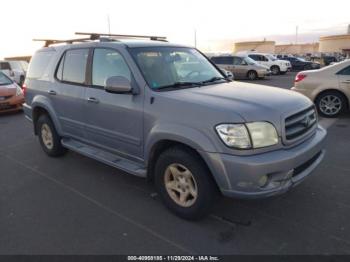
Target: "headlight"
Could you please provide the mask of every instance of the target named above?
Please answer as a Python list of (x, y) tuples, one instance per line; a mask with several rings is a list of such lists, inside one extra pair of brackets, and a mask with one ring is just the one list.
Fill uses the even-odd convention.
[(236, 148), (241, 149), (247, 149), (251, 148), (251, 143), (250, 141), (249, 134), (245, 125), (243, 124), (223, 124), (218, 126), (217, 125), (216, 129), (219, 135), (222, 140), (227, 146)]
[(221, 139), (227, 146), (240, 149), (260, 148), (274, 145), (278, 143), (278, 137), (277, 132), (274, 126), (267, 122), (254, 122), (245, 124), (227, 124), (217, 125), (216, 129)]
[(16, 88), (16, 96), (22, 95), (23, 93), (22, 89), (18, 86)]
[(247, 123), (247, 126), (252, 140), (253, 148), (260, 148), (274, 145), (278, 143), (278, 137), (277, 132), (274, 126), (271, 124), (267, 122), (254, 122), (252, 123)]

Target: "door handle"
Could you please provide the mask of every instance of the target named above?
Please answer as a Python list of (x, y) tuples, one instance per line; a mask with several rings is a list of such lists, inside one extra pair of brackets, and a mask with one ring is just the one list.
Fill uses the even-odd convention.
[(50, 95), (56, 95), (57, 94), (56, 91), (52, 90), (49, 90), (48, 93)]
[(97, 103), (95, 104), (99, 103), (99, 100), (93, 97), (90, 97), (86, 100), (91, 103)]

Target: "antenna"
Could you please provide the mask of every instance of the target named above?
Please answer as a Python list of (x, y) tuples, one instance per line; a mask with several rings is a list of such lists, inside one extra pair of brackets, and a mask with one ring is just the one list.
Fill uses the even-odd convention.
[(195, 48), (197, 48), (197, 31), (198, 30), (194, 29), (194, 40)]
[(110, 16), (108, 13), (107, 17), (108, 31), (109, 34), (111, 34), (110, 20)]

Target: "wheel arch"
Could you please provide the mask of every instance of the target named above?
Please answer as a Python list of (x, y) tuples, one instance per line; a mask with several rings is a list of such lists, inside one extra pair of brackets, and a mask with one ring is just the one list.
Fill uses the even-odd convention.
[(223, 185), (220, 185), (220, 181), (216, 178), (214, 170), (212, 168), (201, 154), (201, 153), (190, 145), (187, 144), (179, 141), (167, 139), (159, 140), (159, 141), (153, 145), (150, 151), (148, 159), (147, 174), (147, 180), (149, 181), (153, 181), (154, 177), (156, 162), (159, 156), (168, 149), (174, 147), (179, 147), (189, 151), (201, 161), (206, 168), (210, 171), (211, 177), (215, 183), (215, 184), (218, 189), (222, 188)]
[(42, 114), (45, 114), (49, 116), (53, 123), (58, 133), (61, 134), (61, 128), (58, 120), (55, 116), (54, 111), (52, 107), (45, 97), (38, 97), (37, 99), (33, 100), (32, 107), (32, 117), (34, 128), (34, 132), (36, 136), (38, 133), (36, 129), (36, 125), (37, 121)]

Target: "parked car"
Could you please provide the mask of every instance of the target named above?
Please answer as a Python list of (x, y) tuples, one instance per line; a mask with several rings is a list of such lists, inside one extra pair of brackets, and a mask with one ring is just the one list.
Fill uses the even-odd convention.
[(6, 112), (17, 111), (22, 110), (22, 105), (24, 102), (24, 96), (22, 90), (15, 82), (2, 72), (0, 72), (0, 112)]
[(22, 86), (22, 83), (23, 85), (25, 79), (26, 73), (28, 67), (28, 63), (25, 61), (9, 61), (5, 60), (7, 61), (0, 61), (0, 70), (3, 72), (13, 80), (17, 83)]
[(280, 60), (278, 59), (274, 56), (272, 54), (258, 53), (252, 52), (254, 53), (247, 53), (248, 56), (252, 59), (258, 63), (267, 67), (271, 69), (272, 74), (275, 75), (284, 74), (291, 70), (291, 65), (289, 61)]
[(346, 60), (318, 70), (305, 71), (298, 73), (295, 80), (295, 84), (293, 90), (305, 95), (314, 101), (319, 112), (322, 116), (329, 117), (336, 117), (345, 111), (349, 109), (350, 101), (350, 60)]
[(240, 198), (261, 198), (283, 193), (302, 182), (318, 165), (324, 157), (324, 140), (327, 132), (318, 125), (313, 103), (304, 96), (288, 90), (228, 80), (219, 68), (195, 48), (176, 45), (161, 41), (115, 41), (103, 39), (99, 41), (45, 47), (36, 52), (31, 61), (25, 84), (26, 101), (24, 108), (26, 117), (31, 120), (43, 150), (50, 156), (61, 156), (69, 149), (140, 177), (145, 177), (154, 182), (161, 199), (170, 210), (182, 218), (197, 219), (208, 213), (218, 194)]
[(323, 56), (322, 59), (325, 66), (332, 65), (330, 64), (334, 63), (338, 62), (338, 59), (334, 56)]
[(292, 70), (307, 70), (316, 69), (320, 69), (320, 64), (315, 62), (307, 61), (305, 59), (297, 57), (293, 57), (289, 56), (290, 57), (285, 57), (281, 58), (281, 60), (285, 60), (290, 62), (292, 66)]
[(219, 67), (232, 72), (236, 79), (240, 78), (254, 80), (260, 78), (264, 78), (269, 75), (271, 75), (271, 72), (267, 66), (260, 65), (253, 60), (247, 56), (214, 56), (210, 59)]

